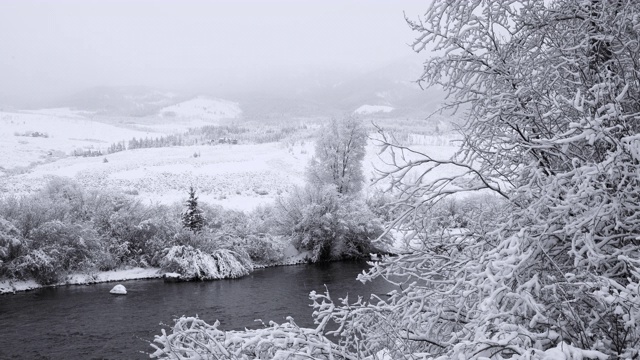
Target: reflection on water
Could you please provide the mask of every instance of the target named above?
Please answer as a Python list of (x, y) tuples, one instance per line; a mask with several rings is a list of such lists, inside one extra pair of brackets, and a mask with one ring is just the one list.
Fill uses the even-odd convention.
[(354, 300), (357, 295), (368, 296), (371, 292), (382, 294), (391, 290), (391, 285), (378, 281), (372, 284), (362, 284), (354, 279), (367, 265), (363, 262), (337, 262), (322, 264), (279, 267), (258, 270), (240, 279), (205, 282), (165, 283), (161, 280), (144, 280), (123, 282), (129, 293), (125, 296), (115, 296), (108, 293), (115, 284), (109, 283), (86, 286), (70, 286), (42, 289), (24, 293), (0, 296), (0, 359), (145, 359), (152, 350), (148, 343), (161, 329), (160, 323), (171, 325), (174, 317), (196, 315), (210, 323), (219, 320), (223, 329), (237, 329), (260, 326), (254, 320), (283, 322), (290, 314), (300, 326), (312, 326), (309, 291), (323, 292), (326, 283), (334, 300), (347, 295)]

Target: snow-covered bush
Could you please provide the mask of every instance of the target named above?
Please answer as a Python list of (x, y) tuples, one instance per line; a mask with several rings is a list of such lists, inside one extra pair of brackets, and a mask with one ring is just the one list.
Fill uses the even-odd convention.
[(245, 255), (241, 254), (225, 249), (219, 249), (208, 253), (192, 247), (183, 245), (176, 245), (166, 250), (166, 253), (160, 262), (162, 269), (171, 272), (175, 272), (180, 274), (182, 279), (189, 280), (206, 280), (241, 277), (250, 273), (253, 269), (250, 259)]
[(382, 224), (368, 208), (363, 200), (356, 196), (346, 196), (338, 193), (335, 186), (330, 185), (322, 187), (314, 187), (296, 188), (288, 197), (278, 199), (276, 206), (275, 220), (282, 235), (290, 236), (295, 246), (300, 250), (311, 250), (312, 261), (322, 261), (361, 256), (372, 251), (371, 241), (377, 239), (383, 232)]
[(48, 196), (44, 196), (42, 191), (31, 196), (24, 196), (19, 198), (11, 196), (4, 199), (0, 205), (0, 215), (12, 223), (19, 231), (21, 236), (28, 237), (31, 232), (41, 225), (49, 221), (64, 221), (69, 218), (68, 214), (70, 213), (71, 207), (66, 201), (59, 201)]
[(326, 324), (321, 324), (315, 329), (299, 328), (290, 317), (289, 322), (282, 324), (271, 323), (263, 328), (259, 329), (242, 331), (225, 331), (218, 329), (219, 321), (211, 325), (196, 317), (182, 317), (175, 320), (175, 324), (168, 335), (163, 328), (161, 336), (156, 336), (154, 342), (150, 345), (155, 349), (150, 358), (191, 360), (200, 359), (277, 359), (281, 360), (308, 359), (332, 359), (336, 360), (345, 359), (355, 359), (324, 336), (323, 331)]
[(113, 238), (103, 238), (99, 245), (100, 245), (100, 250), (93, 254), (94, 267), (100, 271), (107, 271), (116, 269), (127, 262), (126, 259), (130, 258), (129, 253), (129, 244), (125, 242), (123, 243)]
[(61, 257), (55, 247), (47, 247), (38, 249), (31, 250), (27, 253), (17, 258), (8, 265), (8, 272), (14, 277), (20, 279), (35, 279), (39, 284), (46, 285), (58, 283), (64, 273), (60, 263)]
[(57, 220), (44, 223), (31, 232), (29, 238), (25, 239), (21, 255), (14, 258), (6, 267), (11, 276), (25, 279), (32, 278), (42, 284), (49, 284), (57, 282), (66, 272), (94, 267), (94, 257), (99, 251), (99, 241), (97, 233), (91, 229), (84, 228), (80, 225), (65, 223)]
[(84, 219), (88, 216), (87, 212), (86, 199), (87, 194), (86, 190), (82, 188), (80, 184), (68, 178), (54, 176), (49, 180), (44, 188), (40, 193), (40, 199), (45, 198), (54, 203), (65, 205), (65, 216), (74, 220), (79, 220)]
[(43, 249), (46, 253), (55, 258), (60, 267), (59, 271), (76, 270), (92, 264), (92, 256), (98, 249), (98, 235), (93, 229), (84, 227), (77, 224), (70, 224), (55, 220), (43, 224), (34, 230), (29, 237), (28, 245), (30, 249)]
[(282, 259), (284, 256), (283, 252), (276, 246), (282, 243), (281, 239), (276, 241), (275, 237), (267, 234), (251, 234), (241, 241), (240, 246), (245, 250), (252, 261), (263, 264), (267, 264), (274, 263)]
[[(114, 240), (110, 241), (118, 244), (111, 248), (122, 256), (118, 262), (142, 266), (157, 266), (157, 260), (164, 249), (173, 244), (172, 240), (180, 227), (176, 219), (172, 218), (171, 214), (168, 208), (161, 206), (145, 206), (134, 200), (125, 199), (122, 202), (118, 201), (118, 206), (113, 208), (109, 213), (108, 208), (101, 209), (101, 214), (95, 218), (106, 237)], [(126, 251), (121, 251), (121, 244), (126, 244)]]
[(1, 217), (0, 218), (0, 276), (6, 274), (8, 264), (14, 259), (20, 256), (24, 250), (24, 241), (21, 237), (18, 230), (9, 222)]

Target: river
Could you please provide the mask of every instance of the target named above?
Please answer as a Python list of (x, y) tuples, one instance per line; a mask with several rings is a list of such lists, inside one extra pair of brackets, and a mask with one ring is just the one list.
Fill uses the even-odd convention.
[(372, 293), (385, 294), (393, 287), (381, 280), (363, 285), (354, 278), (367, 267), (366, 262), (334, 262), (320, 264), (288, 266), (259, 269), (244, 278), (201, 282), (166, 283), (161, 280), (138, 280), (121, 282), (129, 290), (126, 296), (110, 295), (109, 290), (116, 284), (108, 283), (85, 286), (66, 286), (42, 289), (10, 295), (0, 295), (0, 359), (147, 359), (152, 349), (149, 343), (165, 324), (171, 325), (175, 317), (197, 315), (210, 324), (219, 319), (222, 329), (233, 330), (257, 326), (256, 320), (284, 322), (286, 316), (292, 315), (299, 326), (312, 326), (309, 291), (323, 292), (326, 284), (334, 301), (348, 294), (352, 300), (358, 295), (367, 296)]

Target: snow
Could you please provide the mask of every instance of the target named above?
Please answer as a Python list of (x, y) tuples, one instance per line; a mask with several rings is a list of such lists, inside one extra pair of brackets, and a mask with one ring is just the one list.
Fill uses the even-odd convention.
[(606, 360), (608, 356), (598, 351), (588, 350), (583, 350), (570, 345), (563, 341), (558, 344), (555, 348), (551, 348), (545, 351), (542, 359), (547, 360), (576, 360), (591, 359)]
[[(259, 206), (271, 203), (281, 194), (285, 194), (294, 186), (304, 184), (306, 167), (314, 152), (314, 142), (308, 141), (303, 145), (286, 146), (279, 143), (224, 145), (206, 145), (128, 150), (99, 157), (68, 157), (31, 167), (23, 173), (0, 175), (0, 193), (27, 194), (42, 188), (51, 176), (63, 176), (68, 177), (88, 188), (111, 188), (138, 193), (137, 198), (148, 203), (170, 204), (185, 201), (187, 188), (192, 185), (196, 188), (200, 201), (242, 211), (249, 211)], [(447, 143), (444, 137), (422, 137), (421, 141), (425, 145), (415, 145), (416, 150), (430, 154), (435, 158), (449, 158), (457, 149)], [(377, 176), (375, 170), (388, 168), (378, 156), (376, 146), (371, 143), (367, 146), (363, 169), (368, 185)], [(28, 165), (28, 156), (9, 155), (20, 166)], [(459, 170), (452, 167), (441, 167), (439, 174), (447, 176)], [(387, 184), (383, 182), (373, 186), (384, 188)], [(192, 157), (195, 152), (201, 155), (196, 158)], [(108, 159), (107, 163), (102, 162), (104, 158)]]
[[(149, 137), (149, 133), (125, 128), (90, 120), (79, 115), (71, 116), (52, 115), (47, 113), (35, 112), (26, 113), (20, 112), (0, 112), (0, 163), (0, 167), (7, 169), (29, 166), (31, 163), (52, 161), (61, 156), (65, 156), (77, 149), (89, 148), (106, 150), (112, 143), (130, 139), (134, 137)], [(43, 133), (48, 137), (16, 136), (34, 132)]]
[[(157, 268), (137, 268), (122, 269), (89, 274), (85, 273), (77, 273), (69, 275), (62, 281), (51, 286), (72, 285), (85, 285), (98, 283), (119, 281), (143, 279), (162, 278), (161, 270)], [(0, 294), (12, 293), (31, 290), (46, 287), (37, 283), (33, 280), (0, 280)]]
[[(305, 167), (312, 154), (311, 143), (304, 146), (306, 154), (300, 154), (302, 147), (297, 145), (293, 153), (281, 144), (272, 143), (255, 145), (208, 145), (180, 147), (127, 150), (102, 157), (80, 158), (70, 157), (35, 167), (26, 173), (7, 176), (6, 181), (0, 181), (0, 193), (4, 191), (16, 194), (26, 194), (41, 188), (51, 176), (67, 176), (89, 188), (116, 188), (120, 190), (135, 190), (140, 200), (153, 203), (170, 204), (185, 201), (188, 186), (193, 185), (198, 192), (199, 198), (206, 203), (217, 204), (238, 210), (249, 210), (272, 201), (280, 194), (287, 192), (293, 185), (303, 185)], [(196, 158), (192, 157), (196, 151), (201, 155)], [(107, 158), (108, 162), (104, 163), (102, 158)]]
[(94, 112), (74, 110), (67, 107), (61, 108), (52, 108), (33, 110), (28, 110), (22, 111), (25, 113), (41, 115), (52, 116), (56, 117), (79, 118), (86, 118), (86, 116), (90, 116), (96, 113)]
[(248, 258), (244, 259), (241, 255), (231, 250), (221, 249), (216, 250), (211, 253), (204, 252), (199, 249), (195, 249), (190, 246), (184, 246), (180, 245), (171, 247), (160, 263), (163, 268), (179, 274), (180, 280), (210, 280), (217, 279), (236, 278), (244, 276), (250, 273), (253, 269), (252, 263)]
[(207, 120), (217, 120), (238, 118), (242, 113), (238, 103), (220, 99), (215, 99), (202, 96), (167, 107), (160, 110), (160, 115), (164, 117), (189, 118), (197, 118)]
[[(166, 129), (175, 127), (182, 128), (198, 123), (206, 123), (203, 119), (157, 118), (103, 118), (96, 122), (88, 114), (66, 109), (45, 109), (28, 112), (0, 112), (0, 165), (0, 197), (4, 194), (25, 195), (41, 189), (52, 176), (68, 177), (88, 188), (115, 189), (137, 194), (137, 198), (146, 203), (172, 204), (186, 200), (186, 191), (191, 184), (195, 187), (201, 201), (240, 211), (248, 211), (272, 202), (279, 196), (288, 192), (295, 186), (303, 185), (305, 169), (314, 152), (313, 141), (286, 145), (281, 143), (222, 145), (206, 145), (129, 150), (97, 157), (78, 157), (68, 156), (74, 149), (90, 147), (105, 150), (111, 143), (137, 138), (162, 135)], [(240, 114), (237, 104), (224, 100), (199, 97), (177, 105), (183, 113), (192, 115), (205, 108), (218, 114)], [(420, 141), (416, 149), (440, 158), (448, 157), (456, 148), (448, 145), (447, 137), (416, 136), (411, 141)], [(377, 148), (369, 143), (363, 167), (369, 184), (376, 176), (374, 168), (385, 168), (384, 164), (377, 157)], [(14, 136), (28, 131), (46, 132), (49, 138)], [(386, 185), (382, 183), (374, 186), (382, 187)], [(167, 111), (176, 109), (168, 106)], [(195, 152), (199, 157), (193, 158)]]
[(125, 295), (127, 294), (127, 290), (126, 289), (123, 285), (119, 284), (115, 286), (110, 290), (111, 295), (112, 294), (119, 295)]
[(394, 108), (390, 106), (380, 105), (362, 105), (354, 111), (355, 114), (359, 114), (364, 115), (364, 114), (385, 113), (389, 113), (394, 110)]
[[(161, 278), (174, 279), (183, 278), (182, 274), (175, 272), (164, 272), (158, 268), (145, 268), (136, 267), (132, 268), (92, 273), (76, 273), (67, 275), (64, 280), (56, 284), (48, 286), (39, 285), (35, 280), (0, 280), (0, 294), (6, 294), (27, 291), (47, 287), (53, 287), (67, 285), (87, 285), (99, 283), (146, 279), (156, 279)], [(284, 255), (282, 260), (268, 266), (282, 266), (306, 263), (310, 255), (309, 251), (299, 252), (292, 244), (288, 244), (283, 251)], [(238, 268), (236, 269), (218, 269), (216, 266), (215, 272), (218, 276), (220, 271), (224, 271), (228, 273), (227, 275), (238, 275), (246, 270), (246, 264), (243, 269)], [(227, 264), (238, 265), (235, 261), (226, 261)], [(267, 266), (255, 266), (255, 268), (262, 268)]]

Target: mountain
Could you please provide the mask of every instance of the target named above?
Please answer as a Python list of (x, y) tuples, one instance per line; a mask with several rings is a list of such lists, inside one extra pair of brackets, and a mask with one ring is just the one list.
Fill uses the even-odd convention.
[(142, 86), (128, 87), (111, 87), (101, 86), (88, 89), (62, 99), (58, 101), (58, 106), (68, 107), (79, 110), (88, 111), (106, 115), (139, 116), (144, 116), (157, 114), (160, 109), (180, 102), (186, 99), (185, 97), (172, 92), (164, 91)]
[[(338, 69), (322, 70), (301, 67), (278, 71), (267, 72), (260, 79), (245, 79), (240, 77), (232, 89), (200, 90), (200, 97), (183, 95), (147, 87), (95, 87), (75, 94), (59, 101), (54, 107), (65, 107), (107, 115), (128, 116), (163, 116), (191, 112), (183, 115), (228, 118), (242, 118), (246, 120), (264, 121), (306, 117), (332, 117), (355, 113), (369, 118), (412, 119), (425, 118), (438, 109), (444, 98), (443, 92), (436, 89), (421, 89), (416, 80), (422, 73), (423, 67), (421, 59), (416, 56), (398, 60), (369, 71)], [(235, 101), (238, 110), (228, 103), (209, 103), (213, 101)], [(176, 108), (172, 107), (187, 101), (192, 101)]]
[(422, 73), (422, 63), (414, 58), (404, 58), (345, 82), (335, 87), (332, 92), (333, 102), (345, 110), (358, 113), (388, 117), (425, 117), (432, 112), (438, 109), (444, 99), (444, 93), (436, 89), (421, 89), (416, 81)]

